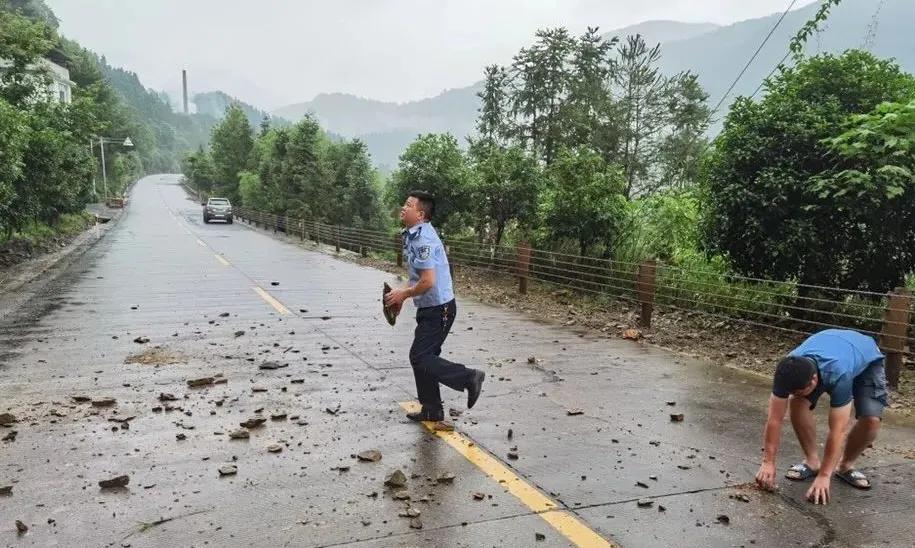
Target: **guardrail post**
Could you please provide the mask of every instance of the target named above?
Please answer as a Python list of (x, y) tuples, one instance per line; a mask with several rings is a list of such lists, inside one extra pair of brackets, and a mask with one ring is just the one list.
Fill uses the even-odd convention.
[(523, 295), (527, 294), (529, 273), (531, 257), (531, 245), (527, 242), (518, 243), (517, 250), (517, 263), (518, 289), (519, 293)]
[(884, 321), (879, 343), (881, 349), (886, 356), (885, 363), (887, 383), (892, 389), (898, 389), (899, 379), (907, 344), (910, 316), (910, 310), (912, 299), (911, 293), (906, 287), (897, 287), (894, 291), (888, 294), (888, 301), (884, 316)]
[(657, 264), (655, 260), (647, 260), (639, 265), (636, 282), (637, 288), (638, 299), (641, 306), (639, 317), (639, 325), (644, 328), (650, 328), (653, 309), (653, 304), (655, 292), (655, 282), (656, 278)]
[(340, 253), (340, 229), (339, 225), (334, 227), (335, 245), (335, 251), (336, 253)]
[(403, 267), (403, 248), (402, 235), (397, 233), (394, 237), (394, 243), (396, 251), (396, 263), (398, 267)]

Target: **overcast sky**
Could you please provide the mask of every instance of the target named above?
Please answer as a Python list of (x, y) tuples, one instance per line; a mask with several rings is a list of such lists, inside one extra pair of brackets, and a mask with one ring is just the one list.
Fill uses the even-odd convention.
[[(320, 92), (345, 92), (376, 99), (401, 102), (435, 95), (445, 89), (465, 86), (480, 79), (484, 65), (507, 62), (519, 48), (529, 43), (535, 30), (547, 26), (565, 26), (577, 32), (592, 24), (606, 31), (648, 20), (659, 19), (727, 24), (784, 10), (790, 0), (234, 0), (46, 0), (61, 21), (60, 32), (107, 57), (110, 63), (137, 72), (145, 85), (179, 96), (181, 68), (188, 69), (191, 93), (219, 89), (268, 109), (310, 99)], [(795, 9), (815, 1), (798, 0)]]

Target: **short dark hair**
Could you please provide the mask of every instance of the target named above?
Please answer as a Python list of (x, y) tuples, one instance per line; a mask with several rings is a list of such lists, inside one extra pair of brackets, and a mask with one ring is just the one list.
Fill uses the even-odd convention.
[(427, 221), (433, 218), (435, 207), (435, 199), (432, 193), (419, 190), (413, 190), (408, 193), (408, 197), (413, 197), (417, 199), (418, 207), (424, 214), (424, 216)]
[(802, 389), (808, 385), (818, 370), (815, 361), (810, 358), (799, 356), (788, 356), (781, 360), (777, 365), (774, 377), (774, 386), (782, 392), (791, 392)]

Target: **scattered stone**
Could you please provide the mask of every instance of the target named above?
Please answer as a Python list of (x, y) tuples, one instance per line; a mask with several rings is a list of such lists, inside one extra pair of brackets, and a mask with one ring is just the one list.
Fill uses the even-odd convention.
[(691, 469), (691, 466), (687, 465), (677, 465), (678, 468), (682, 470), (687, 470)]
[(406, 490), (399, 490), (401, 491), (397, 491), (393, 494), (393, 498), (396, 500), (409, 500), (411, 497), (408, 491)]
[(0, 487), (0, 496), (10, 496), (12, 495), (12, 491), (13, 485), (8, 485), (10, 486), (4, 486)]
[(70, 398), (76, 403), (89, 403), (91, 400), (91, 398), (87, 396), (83, 396), (75, 395)]
[(422, 520), (418, 517), (416, 517), (411, 519), (409, 526), (413, 529), (422, 529), (423, 527)]
[(265, 387), (259, 386), (254, 386), (256, 387), (252, 387), (252, 393), (263, 393), (268, 391), (269, 390)]
[(219, 317), (225, 318), (230, 316), (230, 313), (228, 312), (224, 312), (219, 314)]
[(15, 520), (15, 525), (17, 530), (17, 534), (21, 535), (25, 534), (28, 530), (29, 529), (24, 523), (19, 520)]
[(249, 439), (250, 435), (249, 431), (244, 429), (238, 429), (230, 432), (228, 437), (231, 439)]
[(134, 339), (133, 342), (140, 344), (145, 344), (149, 342), (150, 340), (148, 337), (144, 336), (139, 336)]
[(668, 401), (667, 400), (666, 405), (670, 406), (674, 406), (676, 405), (676, 401)]
[(666, 511), (666, 507), (662, 505), (659, 504), (657, 508), (659, 512), (664, 512)]
[(421, 511), (411, 506), (410, 506), (405, 510), (397, 514), (401, 517), (410, 517), (408, 518), (420, 517)]
[(18, 431), (14, 430), (12, 430), (2, 438), (2, 441), (9, 441), (11, 442), (15, 441)]
[(275, 421), (279, 421), (284, 420), (288, 417), (286, 413), (276, 413), (270, 415), (270, 419)]
[(281, 284), (277, 281), (271, 281), (271, 286), (277, 286)]
[(742, 502), (749, 503), (751, 500), (749, 496), (745, 494), (736, 494), (734, 495), (730, 495), (729, 498), (737, 500)]
[(90, 404), (94, 407), (110, 407), (116, 404), (116, 399), (111, 397), (104, 397), (106, 398), (93, 399)]
[(473, 493), (473, 499), (479, 501), (481, 501), (485, 499), (485, 494), (481, 492), (477, 492)]
[(449, 408), (449, 416), (453, 418), (456, 418), (461, 416), (462, 415), (462, 411), (453, 408)]
[(214, 384), (227, 384), (228, 380), (228, 379), (223, 377), (219, 377), (214, 380)]
[(724, 514), (721, 514), (716, 517), (716, 521), (724, 525), (728, 525), (730, 522), (730, 517)]
[(0, 426), (8, 427), (17, 422), (16, 418), (13, 414), (9, 413), (2, 413), (0, 416)]
[(361, 522), (363, 526), (370, 526), (372, 522), (368, 519), (362, 519)]
[(360, 452), (357, 456), (360, 461), (367, 462), (376, 462), (382, 459), (382, 455), (379, 451), (375, 450), (369, 450)]
[(542, 541), (546, 539), (546, 537), (544, 534), (537, 532), (535, 532), (535, 540), (538, 541)]
[(518, 451), (509, 451), (507, 454), (508, 459), (511, 460), (518, 460), (519, 456), (517, 452)]
[(511, 440), (513, 437), (513, 429), (509, 428), (507, 434), (507, 439)]
[(638, 329), (634, 329), (630, 328), (623, 331), (622, 334), (622, 338), (629, 340), (638, 340), (642, 338), (642, 333)]
[(126, 487), (129, 483), (129, 475), (122, 475), (110, 479), (104, 480), (100, 480), (98, 483), (101, 488), (117, 488)]
[(241, 337), (241, 336), (245, 335), (245, 331), (243, 330), (239, 330), (234, 332), (234, 337), (237, 338)]
[(232, 464), (226, 464), (221, 466), (220, 466), (218, 470), (219, 476), (223, 476), (234, 475), (237, 473), (237, 466)]
[(653, 506), (654, 502), (653, 500), (649, 499), (639, 499), (637, 502), (637, 506), (643, 508), (645, 508)]
[(330, 320), (332, 318), (329, 316), (322, 316), (320, 319), (324, 321)]
[(655, 475), (650, 475), (648, 476), (650, 480), (657, 481), (658, 477)]
[(246, 421), (240, 423), (240, 426), (250, 429), (256, 428), (262, 426), (266, 422), (266, 418), (260, 417), (255, 417), (247, 419)]
[(283, 446), (281, 444), (275, 443), (268, 446), (267, 447), (267, 451), (273, 453), (278, 453), (282, 451), (283, 450)]
[(182, 433), (178, 433), (176, 436), (176, 440), (178, 441), (182, 441), (186, 440), (186, 434)]
[(649, 486), (643, 482), (637, 480), (636, 485), (637, 486), (648, 489)]
[(537, 359), (536, 357), (532, 355), (527, 358), (527, 363), (530, 364), (535, 364), (537, 363)]
[(273, 361), (267, 361), (260, 365), (258, 369), (265, 370), (274, 370), (282, 368), (288, 367), (288, 363), (286, 364), (281, 364), (277, 362)]
[(684, 419), (684, 414), (680, 413), (678, 414), (670, 414), (670, 418), (671, 422), (682, 422)]
[(186, 381), (188, 386), (193, 388), (212, 385), (215, 383), (215, 379), (212, 377), (202, 377), (204, 378), (190, 379)]
[(340, 410), (340, 406), (339, 404), (335, 407), (326, 407), (324, 411), (331, 415), (337, 415), (337, 414)]
[(436, 478), (436, 482), (440, 484), (445, 483), (452, 483), (456, 477), (455, 473), (446, 472), (441, 474)]
[(577, 408), (567, 409), (567, 415), (572, 416), (581, 415), (584, 413), (583, 409)]
[(178, 401), (178, 399), (175, 395), (168, 393), (160, 393), (159, 397), (158, 395), (158, 400), (163, 402), (172, 401)]
[(433, 429), (436, 431), (442, 431), (449, 432), (455, 430), (454, 424), (448, 421), (439, 421), (434, 424)]
[(350, 466), (346, 465), (342, 465), (331, 468), (331, 470), (335, 470), (341, 473), (348, 472), (351, 468)]
[(386, 477), (384, 481), (385, 485), (393, 487), (402, 487), (406, 485), (407, 479), (404, 473), (399, 469), (393, 472)]

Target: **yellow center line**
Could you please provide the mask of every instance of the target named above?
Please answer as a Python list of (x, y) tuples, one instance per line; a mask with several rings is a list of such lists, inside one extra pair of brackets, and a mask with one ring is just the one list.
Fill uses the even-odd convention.
[(218, 261), (225, 266), (230, 266), (230, 263), (224, 258), (220, 255), (216, 254), (215, 256)]
[[(520, 477), (506, 465), (479, 447), (467, 437), (455, 431), (435, 431), (434, 422), (423, 422), (424, 426), (448, 444), (489, 477), (496, 481), (523, 504), (538, 515), (576, 546), (590, 548), (608, 548), (616, 546), (602, 537), (569, 511), (560, 508), (558, 504), (532, 485)], [(401, 407), (409, 413), (421, 410), (418, 402), (400, 402)]]
[(260, 287), (254, 286), (253, 288), (256, 293), (282, 315), (288, 315), (292, 313), (283, 305), (266, 291)]
[(203, 247), (207, 247), (205, 243), (199, 239), (196, 240), (196, 241), (198, 245), (202, 246)]

